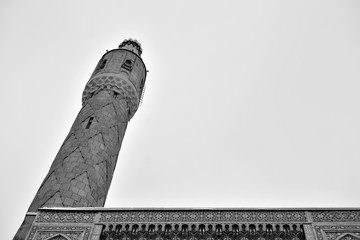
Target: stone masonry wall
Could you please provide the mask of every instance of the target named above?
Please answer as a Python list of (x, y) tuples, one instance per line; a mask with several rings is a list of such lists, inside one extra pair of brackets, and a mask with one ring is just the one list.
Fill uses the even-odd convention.
[(125, 132), (129, 118), (129, 110), (127, 100), (120, 94), (116, 93), (111, 90), (105, 90), (101, 89), (95, 93), (84, 105), (77, 117), (69, 133), (59, 151), (48, 173), (30, 206), (29, 211), (33, 212), (42, 207), (93, 207), (104, 206), (106, 197), (112, 178), (118, 155)]

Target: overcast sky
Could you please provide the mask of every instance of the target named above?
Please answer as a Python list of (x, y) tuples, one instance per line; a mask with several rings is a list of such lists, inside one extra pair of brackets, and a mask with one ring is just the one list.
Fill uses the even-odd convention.
[(132, 37), (140, 41), (143, 48), (143, 59), (149, 71), (142, 105), (128, 126), (105, 207), (360, 207), (360, 148), (360, 1), (126, 1), (1, 1), (0, 3), (0, 75), (2, 92), (0, 96), (1, 112), (1, 173), (0, 223), (6, 231), (0, 231), (1, 239), (11, 239), (22, 221), (29, 206), (81, 107), (81, 94), (100, 57), (108, 50), (115, 48), (125, 39)]

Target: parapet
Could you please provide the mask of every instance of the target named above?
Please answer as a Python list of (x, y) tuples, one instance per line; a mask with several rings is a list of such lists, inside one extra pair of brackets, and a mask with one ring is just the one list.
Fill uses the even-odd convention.
[(119, 46), (120, 49), (126, 49), (134, 52), (138, 55), (141, 56), (142, 52), (141, 44), (135, 39), (133, 39), (129, 38), (129, 39), (123, 41)]

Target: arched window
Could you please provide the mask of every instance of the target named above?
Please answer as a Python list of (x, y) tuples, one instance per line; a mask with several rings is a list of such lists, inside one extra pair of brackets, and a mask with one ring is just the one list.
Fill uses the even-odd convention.
[(129, 59), (125, 60), (122, 66), (122, 68), (127, 69), (125, 70), (131, 71), (133, 66), (133, 62)]

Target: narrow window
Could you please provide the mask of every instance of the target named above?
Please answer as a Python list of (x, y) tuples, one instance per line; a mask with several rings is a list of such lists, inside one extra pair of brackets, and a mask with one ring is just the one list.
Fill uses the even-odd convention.
[(90, 117), (86, 126), (86, 129), (89, 129), (91, 125), (94, 118), (95, 117)]

